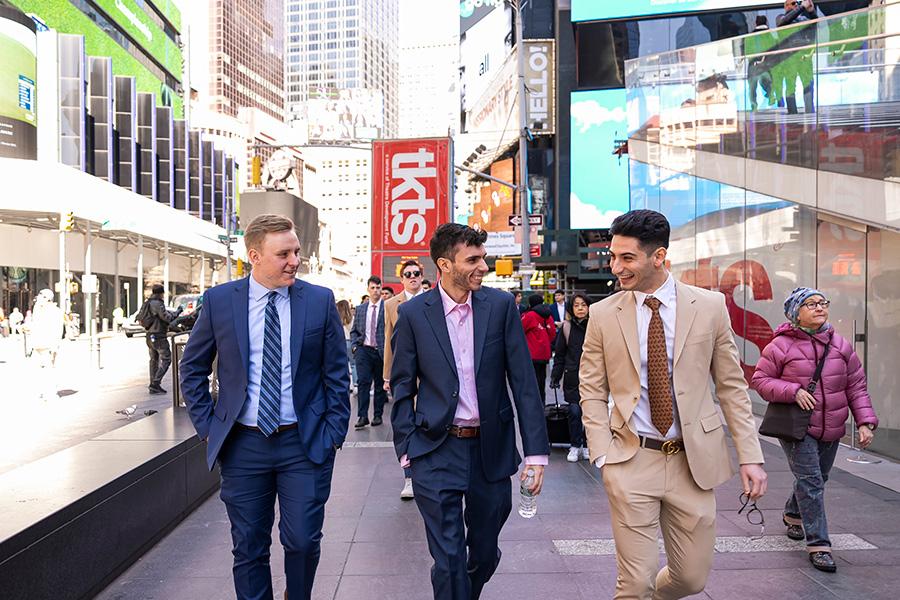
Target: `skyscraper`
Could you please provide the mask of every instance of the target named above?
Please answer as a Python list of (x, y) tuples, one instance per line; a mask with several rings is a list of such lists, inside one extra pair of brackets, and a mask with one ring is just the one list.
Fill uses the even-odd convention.
[(312, 97), (320, 98), (337, 90), (362, 89), (371, 91), (383, 97), (384, 115), (384, 127), (379, 137), (393, 137), (397, 135), (399, 116), (398, 44), (399, 26), (399, 0), (285, 0), (285, 10), (287, 115), (290, 120), (304, 116), (305, 102)]
[(210, 109), (236, 118), (240, 107), (257, 108), (277, 119), (284, 120), (284, 0), (209, 0), (209, 81)]

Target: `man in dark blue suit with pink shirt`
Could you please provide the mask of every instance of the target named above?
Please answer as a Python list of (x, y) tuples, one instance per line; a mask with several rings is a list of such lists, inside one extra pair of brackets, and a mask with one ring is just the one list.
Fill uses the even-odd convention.
[[(392, 339), (394, 357), (390, 380), (394, 401), (392, 420), (395, 448), (402, 465), (411, 467), (415, 500), (425, 522), (429, 550), (435, 562), (431, 574), (435, 600), (476, 600), (499, 564), (498, 535), (511, 510), (511, 478), (521, 461), (516, 447), (513, 402), (518, 416), (526, 467), (536, 473), (532, 493), (540, 493), (549, 448), (544, 413), (518, 310), (511, 294), (481, 286), (488, 269), (485, 259), (486, 234), (463, 225), (448, 223), (438, 227), (430, 243), (431, 256), (442, 275), (434, 289), (402, 304)], [(511, 402), (507, 383), (514, 393)]]

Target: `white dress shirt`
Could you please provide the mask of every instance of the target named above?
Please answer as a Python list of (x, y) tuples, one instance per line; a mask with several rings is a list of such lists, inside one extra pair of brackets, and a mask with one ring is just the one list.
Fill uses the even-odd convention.
[(404, 293), (406, 298), (406, 301), (410, 300), (415, 297), (424, 293), (425, 289), (424, 291), (421, 287), (418, 292), (416, 294), (412, 294), (404, 289)]
[[(367, 302), (366, 311), (365, 331), (364, 346), (377, 347), (376, 336), (379, 312), (381, 311), (383, 301), (381, 300), (374, 304), (374, 311), (372, 302)], [(372, 321), (369, 319), (375, 319)], [(374, 327), (372, 324), (374, 322)]]
[(258, 283), (251, 274), (249, 278), (249, 309), (248, 313), (249, 353), (249, 361), (247, 395), (243, 408), (237, 420), (244, 425), (257, 426), (265, 326), (265, 312), (270, 290), (278, 293), (275, 301), (280, 323), (282, 354), (281, 358), (282, 368), (281, 381), (280, 424), (284, 425), (298, 422), (293, 403), (292, 386), (290, 330), (291, 330), (291, 309), (288, 286), (271, 290)]
[(565, 301), (561, 303), (556, 303), (557, 308), (559, 315), (559, 322), (562, 322), (566, 320), (566, 306)]

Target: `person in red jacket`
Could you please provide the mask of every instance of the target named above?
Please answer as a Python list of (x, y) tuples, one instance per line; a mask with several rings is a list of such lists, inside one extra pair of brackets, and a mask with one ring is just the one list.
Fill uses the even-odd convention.
[(556, 335), (556, 329), (550, 306), (543, 303), (543, 297), (539, 294), (531, 294), (528, 299), (529, 308), (521, 317), (542, 400), (546, 404), (546, 377), (547, 365), (551, 357), (551, 347)]
[[(871, 443), (878, 423), (867, 389), (865, 374), (860, 360), (850, 343), (835, 331), (828, 321), (829, 302), (819, 290), (802, 287), (794, 290), (785, 302), (784, 311), (789, 321), (776, 328), (774, 339), (764, 348), (750, 384), (767, 402), (796, 403), (804, 409), (812, 411), (807, 435), (800, 441), (780, 441), (795, 478), (793, 492), (785, 505), (783, 520), (787, 527), (786, 536), (797, 541), (805, 538), (811, 562), (816, 569), (832, 573), (837, 569), (831, 554), (824, 504), (824, 490), (850, 411), (858, 426), (860, 447), (865, 448)], [(819, 382), (812, 394), (806, 389), (827, 346), (828, 350)]]

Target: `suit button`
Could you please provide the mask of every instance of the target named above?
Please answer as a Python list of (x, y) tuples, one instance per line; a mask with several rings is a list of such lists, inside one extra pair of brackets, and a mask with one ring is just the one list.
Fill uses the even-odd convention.
[(451, 429), (451, 425), (447, 425), (445, 428), (445, 430), (449, 431)]
[(453, 398), (456, 398), (458, 395), (458, 393), (456, 392), (454, 392), (451, 394)]

